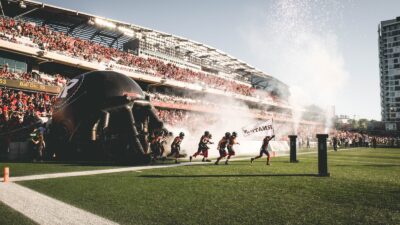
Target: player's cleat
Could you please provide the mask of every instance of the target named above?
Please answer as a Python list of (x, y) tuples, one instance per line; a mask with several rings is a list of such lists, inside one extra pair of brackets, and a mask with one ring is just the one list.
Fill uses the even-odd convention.
[(228, 165), (228, 161), (227, 162), (226, 160), (225, 165)]
[(175, 163), (178, 164), (179, 164), (178, 160), (175, 160)]
[(219, 162), (217, 161), (213, 164), (218, 165)]
[(190, 162), (192, 162), (192, 156), (189, 157)]
[(213, 162), (211, 160), (207, 159), (204, 161), (209, 162)]
[(271, 165), (268, 161), (266, 164), (267, 165)]
[(251, 163), (255, 162), (254, 161), (254, 158), (251, 158)]
[(205, 162), (205, 158), (204, 159), (203, 157), (202, 162)]

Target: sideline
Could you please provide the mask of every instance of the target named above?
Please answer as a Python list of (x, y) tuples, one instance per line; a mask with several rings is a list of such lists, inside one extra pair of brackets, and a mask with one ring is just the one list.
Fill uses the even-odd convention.
[[(183, 166), (188, 166), (206, 164), (210, 164), (214, 162), (206, 162), (196, 161), (194, 162), (183, 162), (178, 164), (158, 165), (135, 166), (133, 167), (120, 168), (97, 170), (93, 170), (72, 172), (54, 173), (48, 174), (32, 175), (16, 177), (10, 177), (9, 181), (13, 182), (34, 180), (49, 179), (67, 177), (83, 176), (103, 174), (125, 172), (138, 171), (152, 169), (165, 168), (169, 168)], [(235, 158), (229, 160), (232, 161), (240, 161), (248, 159), (249, 161), (252, 156), (242, 156)], [(298, 155), (317, 154), (317, 151), (313, 151), (309, 152), (302, 152), (296, 154)], [(289, 154), (281, 154), (272, 158), (284, 157), (289, 156)], [(349, 148), (345, 149), (340, 149), (340, 151), (351, 150), (358, 149), (356, 148)], [(328, 150), (328, 152), (332, 152), (334, 150)], [(329, 158), (328, 161), (329, 163)]]

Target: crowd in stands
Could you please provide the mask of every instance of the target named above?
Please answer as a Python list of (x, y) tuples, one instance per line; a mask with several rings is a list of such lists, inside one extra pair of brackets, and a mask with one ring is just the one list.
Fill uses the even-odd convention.
[(7, 38), (11, 41), (17, 42), (17, 38), (28, 37), (35, 44), (44, 50), (55, 51), (71, 56), (80, 58), (87, 61), (96, 62), (106, 62), (104, 63), (114, 62), (123, 65), (153, 71), (154, 75), (168, 79), (192, 83), (199, 83), (207, 86), (225, 91), (247, 96), (252, 96), (256, 92), (254, 88), (237, 82), (201, 72), (179, 67), (173, 64), (164, 62), (158, 59), (141, 57), (110, 47), (104, 46), (89, 40), (84, 40), (77, 37), (73, 37), (65, 33), (55, 31), (46, 26), (39, 26), (32, 22), (24, 21), (20, 19), (16, 20), (11, 18), (0, 17), (0, 34), (3, 38)]
[[(12, 132), (19, 129), (24, 127), (37, 121), (42, 117), (49, 117), (52, 115), (52, 111), (51, 107), (56, 97), (45, 93), (38, 93), (28, 92), (16, 90), (0, 87), (0, 133), (8, 132)], [(21, 132), (15, 134), (18, 136)]]
[(172, 126), (178, 126), (184, 124), (186, 121), (187, 123), (188, 116), (187, 111), (181, 110), (176, 110), (172, 109), (166, 110), (159, 110), (161, 109), (157, 110), (157, 114), (159, 118), (160, 119), (165, 123)]
[(195, 98), (185, 97), (173, 95), (169, 95), (156, 92), (146, 92), (150, 97), (152, 101), (156, 101), (173, 104), (179, 105), (192, 106), (203, 106), (208, 109), (220, 110), (221, 106), (225, 109), (236, 110), (240, 111), (244, 113), (252, 113), (252, 116), (255, 116), (259, 118), (275, 118), (286, 119), (290, 120), (293, 116), (289, 113), (277, 112), (272, 112), (265, 109), (257, 108), (250, 108), (245, 105), (241, 104), (231, 104), (234, 102), (228, 101), (219, 101), (211, 102), (213, 101), (206, 98), (197, 99)]
[(190, 98), (182, 97), (174, 95), (168, 95), (156, 92), (145, 92), (146, 94), (150, 96), (151, 100), (152, 100), (169, 103), (173, 104), (190, 105), (199, 104), (206, 105), (213, 104), (210, 102), (198, 100), (197, 100)]
[(395, 138), (387, 136), (381, 136), (371, 135), (364, 133), (348, 131), (337, 131), (333, 133), (332, 134), (332, 142), (337, 140), (337, 145), (345, 147), (370, 147), (375, 140), (376, 144), (385, 145), (391, 146), (398, 145), (398, 140)]
[(0, 78), (15, 80), (19, 80), (27, 82), (31, 82), (52, 86), (57, 86), (62, 87), (67, 83), (67, 79), (59, 74), (56, 74), (52, 76), (37, 73), (33, 72), (17, 72), (9, 70), (7, 63), (6, 65), (3, 65), (0, 71)]

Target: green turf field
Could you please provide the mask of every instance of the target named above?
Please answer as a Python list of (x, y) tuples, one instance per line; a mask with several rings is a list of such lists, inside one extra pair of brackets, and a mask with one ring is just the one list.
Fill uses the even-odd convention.
[(104, 169), (117, 168), (117, 166), (98, 163), (91, 163), (87, 164), (81, 163), (66, 163), (44, 162), (29, 163), (11, 162), (7, 162), (3, 163), (0, 163), (0, 167), (1, 169), (0, 174), (3, 178), (3, 168), (7, 166), (9, 167), (11, 177), (20, 176), (53, 173), (66, 172), (70, 172), (90, 170)]
[(32, 221), (21, 214), (12, 209), (0, 202), (0, 224), (5, 225), (30, 225), (37, 224)]
[(300, 163), (294, 164), (288, 163), (288, 158), (274, 158), (271, 166), (266, 166), (264, 161), (257, 161), (252, 165), (247, 161), (236, 161), (227, 166), (203, 165), (187, 166), (164, 169), (145, 170), (141, 172), (129, 172), (81, 177), (75, 177), (19, 182), (23, 185), (61, 200), (123, 224), (396, 224), (400, 224), (400, 149), (357, 149), (349, 151), (330, 152), (328, 156), (331, 177), (327, 178), (312, 176), (317, 170), (316, 154), (298, 155)]

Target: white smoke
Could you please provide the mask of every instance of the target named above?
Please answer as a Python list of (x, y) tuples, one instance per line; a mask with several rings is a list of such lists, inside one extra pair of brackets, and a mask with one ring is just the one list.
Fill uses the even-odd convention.
[[(256, 122), (256, 119), (254, 114), (244, 102), (239, 101), (232, 97), (231, 98), (225, 97), (219, 97), (215, 95), (204, 94), (204, 96), (196, 98), (205, 102), (211, 102), (219, 107), (211, 113), (199, 113), (191, 118), (196, 121), (189, 121), (191, 122), (180, 127), (174, 127), (173, 130), (184, 130), (188, 134), (182, 144), (182, 148), (187, 154), (191, 155), (198, 150), (197, 148), (200, 138), (207, 129), (212, 135), (212, 140), (215, 144), (210, 145), (209, 156), (214, 157), (218, 156), (217, 145), (219, 140), (224, 136), (225, 132), (236, 132), (239, 134), (238, 141), (244, 144), (245, 138), (241, 135), (243, 127)], [(247, 154), (258, 151), (258, 147), (253, 149), (247, 149), (243, 154)], [(238, 154), (242, 154), (239, 148), (242, 146), (234, 146)], [(188, 112), (192, 114), (196, 112)]]
[[(345, 68), (343, 57), (337, 45), (337, 37), (334, 31), (341, 23), (341, 13), (343, 5), (337, 1), (328, 1), (306, 0), (301, 1), (291, 0), (280, 0), (274, 2), (266, 11), (261, 13), (261, 23), (256, 21), (245, 30), (246, 38), (253, 53), (257, 56), (262, 68), (290, 86), (291, 95), (290, 102), (294, 108), (295, 132), (303, 113), (299, 109), (311, 104), (315, 104), (328, 111), (335, 102), (337, 94), (343, 86), (348, 74)], [(328, 117), (327, 121), (332, 121)]]

